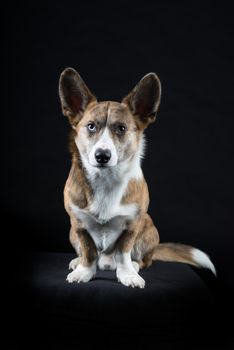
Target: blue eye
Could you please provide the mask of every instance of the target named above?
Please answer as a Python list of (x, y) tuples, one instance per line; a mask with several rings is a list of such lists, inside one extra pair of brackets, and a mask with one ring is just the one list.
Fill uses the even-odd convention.
[(87, 126), (87, 127), (89, 131), (94, 133), (95, 131), (96, 133), (96, 127), (95, 123), (91, 122), (89, 122)]

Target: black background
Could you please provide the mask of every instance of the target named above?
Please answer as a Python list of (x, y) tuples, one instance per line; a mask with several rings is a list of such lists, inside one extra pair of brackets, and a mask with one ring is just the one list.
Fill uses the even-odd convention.
[(7, 225), (5, 232), (7, 243), (4, 247), (12, 257), (8, 266), (15, 268), (15, 258), (19, 265), (24, 262), (27, 269), (27, 257), (33, 250), (56, 251), (72, 251), (68, 238), (69, 220), (63, 206), (63, 188), (71, 164), (67, 146), (69, 127), (67, 120), (62, 116), (58, 95), (58, 78), (63, 69), (69, 66), (77, 69), (93, 93), (101, 100), (121, 100), (144, 74), (154, 70), (162, 81), (162, 100), (157, 120), (146, 132), (148, 142), (143, 168), (149, 187), (151, 200), (150, 212), (161, 235), (161, 241), (181, 242), (193, 245), (205, 251), (211, 256), (218, 273), (217, 285), (229, 306), (233, 280), (233, 236), (234, 232), (233, 215), (234, 204), (233, 130), (234, 111), (233, 96), (234, 77), (233, 62), (233, 12), (231, 6), (224, 3), (156, 1), (148, 2), (86, 2), (72, 1), (44, 2), (26, 2), (19, 5), (11, 3), (4, 7), (3, 18), (5, 26), (3, 48), (5, 63), (2, 67), (2, 85), (4, 96), (1, 118), (4, 166), (2, 170), (2, 213)]

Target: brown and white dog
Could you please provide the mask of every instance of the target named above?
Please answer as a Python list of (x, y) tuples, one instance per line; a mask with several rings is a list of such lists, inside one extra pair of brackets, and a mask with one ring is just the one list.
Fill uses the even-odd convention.
[(96, 272), (96, 268), (116, 270), (117, 279), (126, 286), (144, 288), (146, 282), (138, 273), (140, 268), (149, 266), (153, 260), (176, 261), (210, 269), (215, 275), (215, 268), (207, 255), (201, 251), (189, 246), (171, 243), (165, 244), (159, 244), (159, 234), (147, 212), (149, 203), (148, 188), (141, 169), (141, 161), (144, 151), (144, 129), (155, 120), (157, 111), (160, 103), (161, 91), (160, 81), (156, 74), (150, 73), (143, 77), (135, 87), (121, 102), (99, 102), (89, 90), (80, 76), (73, 68), (67, 68), (61, 74), (59, 84), (59, 92), (63, 114), (68, 117), (72, 130), (70, 138), (70, 147), (72, 155), (72, 166), (64, 190), (65, 207), (71, 221), (70, 240), (76, 252), (78, 257), (70, 262), (69, 268), (73, 270), (67, 277), (68, 282), (87, 282), (93, 278)]

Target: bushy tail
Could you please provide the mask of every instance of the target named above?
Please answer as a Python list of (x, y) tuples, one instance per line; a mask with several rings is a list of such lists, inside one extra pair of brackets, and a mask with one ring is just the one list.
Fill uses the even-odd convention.
[(197, 267), (210, 269), (216, 277), (216, 270), (213, 264), (208, 256), (202, 251), (191, 246), (181, 244), (173, 243), (160, 243), (155, 250), (153, 257), (153, 260), (158, 260), (170, 262), (180, 262), (189, 264)]

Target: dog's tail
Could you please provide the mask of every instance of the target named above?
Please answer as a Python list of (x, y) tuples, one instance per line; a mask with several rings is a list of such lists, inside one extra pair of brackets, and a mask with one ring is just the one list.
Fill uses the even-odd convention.
[(189, 264), (198, 267), (202, 268), (206, 268), (212, 271), (216, 277), (216, 270), (208, 255), (203, 252), (202, 251), (191, 246), (181, 244), (173, 243), (160, 243), (155, 250), (153, 256), (153, 260), (158, 260), (170, 262), (180, 262)]

